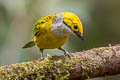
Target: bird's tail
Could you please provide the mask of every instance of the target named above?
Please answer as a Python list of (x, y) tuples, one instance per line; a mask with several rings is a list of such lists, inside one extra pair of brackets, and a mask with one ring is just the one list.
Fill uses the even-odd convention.
[(23, 48), (29, 48), (35, 46), (34, 40), (29, 41), (28, 43), (23, 46)]

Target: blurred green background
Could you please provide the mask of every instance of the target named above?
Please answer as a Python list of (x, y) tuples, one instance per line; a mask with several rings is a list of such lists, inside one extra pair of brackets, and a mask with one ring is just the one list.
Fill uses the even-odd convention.
[[(39, 51), (36, 47), (28, 49), (22, 49), (23, 45), (27, 42), (33, 38), (33, 29), (36, 21), (42, 17), (47, 15), (49, 14), (58, 13), (64, 11), (69, 11), (74, 13), (78, 15), (80, 18), (83, 24), (84, 28), (84, 41), (81, 41), (79, 38), (72, 35), (71, 36), (69, 40), (63, 47), (69, 52), (81, 51), (90, 49), (95, 47), (108, 46), (108, 44), (113, 44), (111, 45), (119, 44), (120, 42), (120, 0), (0, 0), (0, 66), (3, 65), (11, 64), (26, 61), (34, 60), (39, 58), (40, 56)], [(45, 54), (57, 55), (58, 54), (60, 55), (62, 52), (56, 49), (54, 50), (45, 50)], [(101, 78), (97, 78), (97, 80), (110, 80), (108, 79), (114, 80), (116, 77), (116, 80), (120, 80), (119, 75), (117, 76)]]

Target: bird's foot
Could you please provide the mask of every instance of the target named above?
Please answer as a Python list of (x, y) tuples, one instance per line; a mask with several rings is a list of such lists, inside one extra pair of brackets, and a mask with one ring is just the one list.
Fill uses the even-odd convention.
[(70, 52), (65, 51), (64, 54), (66, 56), (68, 56), (68, 58), (71, 58), (72, 54), (68, 53)]
[(45, 59), (45, 57), (41, 56), (40, 58), (41, 60)]
[(68, 56), (70, 59), (72, 55), (64, 49), (60, 47), (59, 49), (58, 47), (58, 49), (63, 51), (65, 56)]

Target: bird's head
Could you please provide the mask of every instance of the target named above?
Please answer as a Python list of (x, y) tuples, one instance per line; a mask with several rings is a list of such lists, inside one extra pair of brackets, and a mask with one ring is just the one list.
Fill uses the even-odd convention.
[(66, 26), (67, 24), (67, 28), (68, 26), (73, 34), (74, 33), (80, 38), (83, 40), (83, 27), (81, 22), (78, 16), (73, 13), (69, 12), (63, 12), (62, 14), (63, 22)]

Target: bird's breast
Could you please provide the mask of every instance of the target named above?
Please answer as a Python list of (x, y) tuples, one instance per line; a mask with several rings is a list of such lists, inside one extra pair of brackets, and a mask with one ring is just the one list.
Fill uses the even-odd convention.
[(35, 35), (34, 40), (35, 44), (40, 48), (47, 49), (52, 49), (61, 47), (68, 39), (70, 35), (67, 35), (63, 37), (57, 36), (52, 35), (54, 34), (44, 34), (42, 35), (41, 35), (37, 37)]

